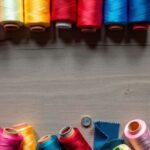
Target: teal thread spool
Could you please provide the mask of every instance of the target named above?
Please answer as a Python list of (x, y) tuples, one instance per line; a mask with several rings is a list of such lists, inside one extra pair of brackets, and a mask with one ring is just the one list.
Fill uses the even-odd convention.
[(52, 136), (48, 135), (47, 135), (43, 137), (38, 141), (37, 150), (62, 150), (61, 146), (58, 140), (57, 136), (53, 135)]

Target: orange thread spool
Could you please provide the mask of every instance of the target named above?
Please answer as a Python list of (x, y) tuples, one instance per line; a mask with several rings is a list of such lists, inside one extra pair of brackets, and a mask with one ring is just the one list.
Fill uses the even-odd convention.
[(25, 24), (31, 31), (36, 32), (42, 32), (46, 30), (50, 25), (50, 0), (26, 0), (24, 1), (25, 13), (24, 11), (25, 15)]

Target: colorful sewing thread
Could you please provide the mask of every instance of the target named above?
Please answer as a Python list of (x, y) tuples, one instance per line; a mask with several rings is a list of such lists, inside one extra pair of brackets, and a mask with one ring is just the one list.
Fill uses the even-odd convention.
[(24, 4), (25, 10), (24, 9), (25, 19), (25, 25), (30, 28), (31, 31), (37, 32), (41, 32), (46, 30), (46, 28), (50, 26), (50, 0), (24, 0)]
[(78, 13), (77, 26), (81, 29), (83, 30), (81, 31), (94, 31), (98, 29), (101, 29), (102, 25), (102, 12), (103, 4), (103, 0), (79, 0), (78, 3)]
[(131, 150), (130, 146), (129, 148), (128, 145), (124, 144), (122, 144), (118, 146), (113, 149), (114, 150)]
[(118, 138), (119, 130), (120, 125), (117, 123), (101, 122), (99, 121), (94, 123), (95, 127), (94, 134), (94, 150), (101, 150), (99, 149), (106, 150), (114, 150), (112, 149), (119, 145), (124, 143), (124, 140)]
[(67, 127), (63, 128), (60, 132), (60, 138), (59, 140), (62, 145), (65, 149), (66, 150), (92, 150), (88, 143), (85, 140), (78, 129), (76, 128)]
[(76, 12), (77, 4), (76, 0), (52, 0), (52, 20), (56, 23), (56, 27), (59, 28), (69, 29), (72, 28), (72, 24), (76, 22)]
[(148, 128), (146, 124), (143, 120), (138, 119), (134, 119), (136, 120), (133, 120), (128, 123), (127, 124), (124, 131), (125, 136), (129, 141), (132, 145), (134, 149), (139, 150), (149, 150), (150, 148), (150, 133)]
[(129, 23), (133, 25), (133, 30), (147, 30), (148, 28), (148, 23), (150, 23), (150, 1), (148, 0), (128, 0), (129, 6)]
[(36, 140), (35, 135), (33, 129), (34, 128), (30, 125), (26, 123), (21, 123), (23, 124), (18, 124), (13, 126), (13, 128), (17, 130), (17, 132), (19, 132), (23, 137), (24, 138), (23, 143), (21, 147), (21, 150), (36, 150)]
[(20, 28), (23, 24), (24, 21), (23, 16), (23, 0), (1, 0), (0, 3), (0, 8), (1, 6), (0, 13), (0, 22), (3, 26), (5, 30), (16, 30)]
[(104, 0), (104, 24), (108, 26), (108, 29), (113, 30), (119, 30), (123, 29), (126, 24), (127, 24), (128, 20), (127, 5), (127, 0)]
[(19, 133), (18, 135), (17, 131), (11, 128), (7, 128), (3, 129), (0, 129), (0, 149), (3, 150), (19, 150), (20, 147), (23, 140), (23, 138)]
[(37, 150), (62, 150), (62, 148), (58, 140), (57, 136), (53, 135), (52, 136), (48, 135), (47, 135), (43, 137), (38, 141)]

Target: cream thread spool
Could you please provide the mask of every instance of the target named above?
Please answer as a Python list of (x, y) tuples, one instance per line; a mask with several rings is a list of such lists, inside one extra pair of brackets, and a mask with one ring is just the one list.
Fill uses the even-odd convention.
[(2, 16), (0, 21), (4, 28), (4, 30), (9, 31), (13, 31), (17, 30), (22, 26), (23, 26), (23, 0), (2, 0), (4, 1), (0, 2), (3, 12), (2, 10)]
[(147, 127), (146, 123), (144, 121), (139, 119), (136, 119), (131, 121), (126, 125), (124, 133), (126, 138), (127, 138), (133, 147), (134, 149), (139, 150), (149, 150), (150, 148), (150, 133), (148, 128)]

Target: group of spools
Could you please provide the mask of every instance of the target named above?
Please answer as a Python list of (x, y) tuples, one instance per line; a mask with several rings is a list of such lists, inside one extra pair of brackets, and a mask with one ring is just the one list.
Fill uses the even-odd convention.
[[(0, 128), (0, 150), (93, 150), (90, 146), (86, 141), (82, 135), (78, 128), (66, 127), (60, 130), (59, 137), (55, 135), (51, 135), (49, 134), (40, 138), (37, 143), (36, 140), (36, 136), (35, 134), (32, 126), (26, 123), (21, 123), (23, 124), (18, 124), (13, 126), (10, 128)], [(119, 124), (115, 123), (103, 122), (97, 122), (93, 124), (95, 125), (94, 132), (94, 150), (132, 150), (130, 149), (137, 150), (150, 150), (150, 131), (148, 127), (144, 121), (139, 119), (135, 119), (127, 123), (127, 124), (124, 131), (125, 139), (125, 140), (121, 139), (118, 138), (119, 128)], [(129, 143), (130, 144), (124, 144), (127, 139)]]
[(46, 30), (46, 28), (50, 27), (52, 22), (56, 25), (57, 28), (63, 28), (68, 29), (72, 28), (73, 24), (74, 24), (83, 31), (95, 31), (101, 29), (103, 24), (110, 30), (120, 30), (125, 28), (129, 24), (133, 30), (147, 30), (150, 22), (150, 0), (37, 0), (0, 0), (0, 23), (4, 28), (6, 30), (16, 30), (20, 28), (20, 27), (24, 25), (32, 31), (41, 32)]

